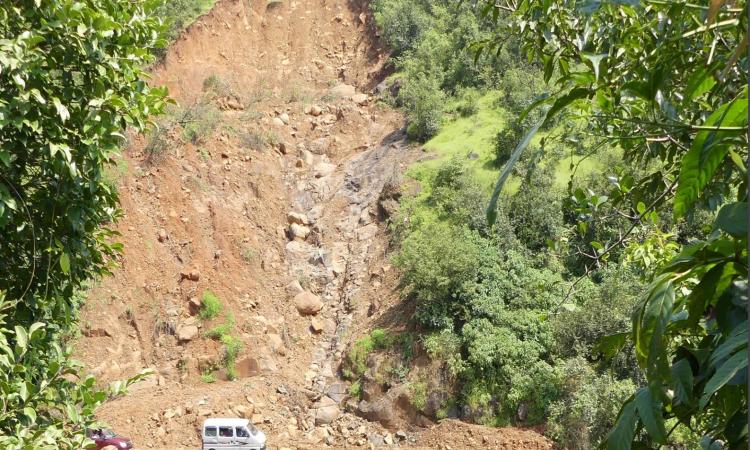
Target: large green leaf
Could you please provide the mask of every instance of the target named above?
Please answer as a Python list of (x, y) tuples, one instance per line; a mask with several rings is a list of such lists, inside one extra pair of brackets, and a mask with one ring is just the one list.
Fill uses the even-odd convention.
[(723, 206), (720, 210), (715, 221), (715, 227), (725, 232), (736, 238), (747, 238), (748, 234), (748, 206), (747, 202), (737, 202), (729, 204)]
[(671, 316), (675, 295), (672, 281), (667, 274), (656, 279), (651, 285), (648, 296), (637, 311), (634, 317), (634, 331), (636, 347), (636, 355), (640, 363), (646, 370), (647, 374), (654, 375), (668, 376), (667, 354), (663, 337)]
[(748, 321), (744, 321), (735, 327), (720, 346), (715, 349), (711, 355), (708, 362), (709, 366), (713, 366), (723, 360), (736, 351), (747, 346), (748, 334)]
[(687, 359), (683, 358), (674, 363), (671, 368), (672, 384), (676, 399), (680, 401), (683, 404), (690, 404), (692, 400), (693, 380), (694, 382), (693, 373), (689, 362)]
[(704, 408), (708, 403), (712, 395), (732, 379), (740, 370), (744, 370), (748, 364), (748, 356), (747, 351), (739, 351), (720, 366), (706, 385), (699, 401), (699, 407)]
[(548, 111), (543, 125), (547, 125), (549, 121), (553, 119), (555, 115), (576, 100), (585, 98), (592, 92), (587, 88), (582, 88), (578, 87), (573, 89), (565, 95), (558, 97), (550, 109)]
[(742, 127), (747, 126), (747, 110), (748, 106), (747, 89), (745, 89), (742, 94), (730, 102), (719, 107), (708, 119), (704, 125), (713, 129), (702, 130), (698, 132), (689, 149), (682, 160), (679, 176), (679, 182), (674, 201), (674, 214), (676, 218), (682, 217), (693, 205), (699, 197), (701, 192), (708, 184), (719, 166), (730, 150), (730, 144), (726, 143), (725, 138), (738, 135), (740, 131), (734, 130), (723, 130), (722, 127)]
[(606, 445), (607, 450), (630, 450), (633, 439), (635, 435), (637, 422), (638, 418), (636, 412), (636, 403), (632, 397), (624, 403), (620, 411), (615, 425), (607, 436)]
[(706, 67), (701, 67), (693, 73), (689, 79), (685, 92), (685, 99), (689, 101), (702, 95), (710, 90), (716, 83), (711, 70)]
[(608, 359), (613, 357), (626, 345), (629, 334), (627, 331), (622, 333), (618, 333), (601, 337), (591, 351), (595, 353), (601, 353)]
[(664, 424), (664, 420), (662, 414), (662, 403), (652, 395), (652, 391), (648, 388), (641, 388), (636, 394), (635, 401), (641, 422), (652, 439), (657, 443), (665, 443), (666, 439), (666, 432)]
[(518, 160), (521, 154), (528, 145), (546, 119), (546, 112), (536, 125), (532, 127), (518, 144), (514, 150), (510, 158), (506, 163), (493, 191), (486, 214), (488, 223), (493, 226), (497, 218), (497, 202), (504, 186), (515, 164)]

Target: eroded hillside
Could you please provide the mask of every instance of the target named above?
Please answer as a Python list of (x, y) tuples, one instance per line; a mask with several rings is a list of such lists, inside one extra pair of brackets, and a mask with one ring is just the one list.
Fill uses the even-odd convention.
[(401, 173), (421, 152), (405, 144), (402, 116), (377, 102), (376, 90), (387, 55), (375, 40), (366, 3), (342, 0), (305, 0), (275, 3), (224, 0), (190, 27), (170, 49), (163, 63), (153, 71), (153, 83), (166, 85), (179, 105), (152, 136), (134, 136), (112, 178), (119, 184), (123, 216), (118, 225), (126, 249), (116, 272), (91, 290), (82, 319), (83, 335), (77, 343), (78, 358), (104, 382), (134, 375), (144, 368), (154, 368), (157, 375), (133, 387), (130, 394), (99, 409), (100, 418), (143, 448), (199, 448), (198, 426), (209, 416), (247, 416), (269, 435), (269, 449), (399, 445), (433, 448), (550, 448), (549, 442), (533, 431), (491, 429), (448, 420), (438, 425), (417, 416), (403, 400), (368, 421), (354, 414), (358, 406), (347, 400), (348, 385), (339, 378), (339, 366), (347, 345), (374, 325), (404, 326), (407, 312), (397, 299), (398, 276), (389, 264), (385, 217), (390, 203), (383, 204), (383, 193), (399, 183)]

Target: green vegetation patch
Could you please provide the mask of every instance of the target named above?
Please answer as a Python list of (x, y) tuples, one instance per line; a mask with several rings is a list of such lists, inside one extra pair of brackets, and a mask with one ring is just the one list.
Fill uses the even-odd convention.
[(210, 320), (214, 318), (223, 310), (223, 306), (220, 300), (213, 292), (209, 291), (205, 291), (202, 297), (202, 303), (200, 312), (199, 317), (204, 320)]

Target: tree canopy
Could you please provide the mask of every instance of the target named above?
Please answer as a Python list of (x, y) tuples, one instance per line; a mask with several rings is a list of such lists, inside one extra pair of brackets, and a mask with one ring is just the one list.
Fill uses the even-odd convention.
[[(143, 130), (150, 115), (159, 113), (165, 105), (165, 90), (147, 85), (143, 68), (152, 60), (153, 49), (164, 44), (160, 22), (149, 15), (150, 7), (143, 1), (89, 0), (84, 2), (25, 0), (0, 4), (0, 235), (0, 372), (0, 448), (83, 448), (87, 443), (83, 429), (93, 421), (93, 408), (107, 398), (107, 392), (96, 390), (93, 378), (78, 380), (78, 368), (71, 360), (67, 342), (74, 332), (80, 300), (78, 293), (87, 281), (106, 273), (122, 247), (112, 240), (116, 235), (109, 227), (118, 217), (117, 192), (105, 173), (125, 140), (124, 129)], [(124, 385), (118, 383), (110, 393), (118, 393)]]
[[(601, 144), (619, 146), (631, 169), (610, 174), (609, 192), (571, 190), (569, 206), (577, 218), (577, 230), (584, 233), (603, 203), (610, 203), (629, 223), (612, 241), (592, 241), (584, 253), (593, 268), (605, 265), (612, 250), (625, 245), (643, 246), (633, 231), (658, 224), (666, 211), (676, 220), (689, 222), (702, 210), (715, 211), (713, 230), (696, 241), (688, 242), (671, 262), (646, 274), (652, 281), (634, 312), (629, 340), (634, 345), (639, 366), (645, 371), (646, 383), (623, 406), (608, 439), (608, 448), (625, 449), (637, 444), (652, 447), (665, 443), (670, 432), (664, 424), (672, 418), (702, 436), (705, 449), (720, 441), (727, 448), (747, 448), (747, 170), (748, 119), (747, 62), (747, 2), (631, 2), (519, 1), (484, 2), (483, 12), (504, 30), (476, 47), (477, 52), (494, 51), (503, 46), (508, 32), (520, 39), (527, 56), (540, 64), (551, 91), (532, 106), (546, 109), (542, 125), (559, 116), (585, 124), (588, 150), (595, 153)], [(629, 342), (620, 335), (603, 339), (599, 349), (611, 354)], [(514, 156), (523, 152), (525, 142), (519, 143)]]

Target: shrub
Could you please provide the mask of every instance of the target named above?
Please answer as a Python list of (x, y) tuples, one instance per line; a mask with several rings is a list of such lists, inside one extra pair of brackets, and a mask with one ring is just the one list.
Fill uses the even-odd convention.
[(215, 106), (205, 103), (198, 103), (187, 109), (181, 121), (183, 124), (183, 137), (194, 144), (198, 144), (204, 141), (208, 135), (214, 131), (220, 120), (221, 116), (219, 111)]
[(494, 164), (499, 167), (503, 166), (510, 158), (514, 149), (519, 143), (522, 137), (523, 131), (520, 124), (514, 121), (506, 127), (500, 130), (496, 135), (494, 139), (494, 147), (495, 157)]
[(361, 382), (360, 380), (356, 380), (349, 386), (348, 391), (349, 395), (354, 398), (359, 398), (361, 394), (361, 388), (362, 390)]
[(370, 332), (370, 337), (372, 341), (372, 347), (375, 349), (383, 349), (387, 348), (391, 345), (392, 341), (392, 337), (388, 335), (386, 331), (382, 329), (375, 329)]
[(442, 223), (431, 223), (409, 234), (403, 242), (401, 248), (393, 262), (404, 271), (402, 279), (408, 293), (418, 301), (415, 317), (422, 325), (436, 329), (449, 328), (454, 326), (454, 318), (465, 316), (460, 303), (455, 302), (456, 295), (461, 291), (463, 286), (476, 279), (480, 264), (479, 260), (480, 248), (478, 235), (464, 227), (454, 226)]
[(231, 313), (227, 312), (226, 317), (224, 323), (213, 328), (205, 332), (205, 336), (209, 338), (214, 339), (221, 340), (225, 336), (229, 335), (233, 329), (235, 324), (233, 316)]
[(584, 360), (577, 358), (565, 362), (562, 366), (563, 378), (561, 389), (561, 398), (551, 403), (546, 433), (562, 446), (571, 450), (588, 450), (598, 448), (615, 422), (620, 406), (637, 388), (630, 380), (617, 380), (608, 375), (597, 375)]
[(192, 23), (196, 18), (210, 9), (216, 0), (170, 0), (168, 1), (158, 2), (154, 14), (163, 19), (169, 25), (168, 38), (172, 40), (176, 39), (181, 31)]
[(253, 248), (248, 245), (246, 245), (242, 247), (241, 254), (242, 259), (247, 263), (250, 263), (255, 259), (256, 253)]
[(148, 142), (144, 149), (144, 153), (146, 154), (146, 159), (148, 163), (155, 163), (161, 161), (172, 145), (169, 135), (173, 125), (165, 123), (158, 126), (150, 131), (148, 135)]
[(475, 88), (466, 88), (459, 91), (457, 95), (457, 101), (456, 110), (461, 117), (468, 117), (477, 113), (479, 109), (479, 100), (481, 96), (480, 92)]
[(424, 410), (427, 405), (428, 386), (425, 381), (417, 381), (409, 384), (410, 401), (415, 408), (420, 411)]
[(395, 56), (414, 48), (419, 42), (423, 32), (430, 27), (432, 21), (424, 6), (424, 2), (418, 1), (377, 0), (371, 6), (373, 10), (375, 22), (383, 34), (384, 39), (391, 47)]
[(387, 335), (387, 331), (380, 329), (374, 329), (371, 333), (357, 340), (347, 354), (342, 371), (345, 377), (352, 380), (361, 376), (367, 370), (366, 362), (367, 358), (372, 351), (378, 349), (380, 350), (388, 348), (393, 342), (391, 337)]
[(406, 108), (407, 122), (407, 134), (410, 139), (424, 142), (436, 134), (440, 128), (445, 100), (445, 96), (436, 79), (423, 75), (418, 79), (409, 79), (401, 89), (398, 95), (400, 103)]
[(209, 373), (205, 373), (201, 374), (201, 381), (208, 384), (213, 383), (217, 380), (215, 375), (213, 373), (207, 372)]
[(237, 96), (228, 82), (222, 78), (216, 75), (212, 75), (204, 79), (202, 86), (204, 92), (210, 97), (231, 97), (239, 100)]
[(563, 225), (562, 204), (562, 195), (554, 186), (554, 181), (550, 169), (537, 167), (529, 173), (516, 194), (511, 198), (510, 205), (507, 211), (508, 217), (519, 240), (530, 250), (538, 251), (547, 247), (549, 241), (559, 235)]
[(200, 318), (204, 320), (209, 320), (215, 318), (221, 311), (223, 307), (220, 301), (216, 295), (209, 291), (205, 291), (202, 298), (202, 303), (201, 310), (199, 314)]
[(227, 334), (221, 337), (221, 341), (224, 345), (224, 356), (223, 360), (226, 370), (228, 379), (233, 380), (237, 378), (236, 369), (236, 359), (243, 346), (240, 339)]

